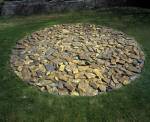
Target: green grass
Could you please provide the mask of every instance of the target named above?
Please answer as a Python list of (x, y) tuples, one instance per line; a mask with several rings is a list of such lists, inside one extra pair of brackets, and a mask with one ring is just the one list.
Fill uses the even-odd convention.
[[(48, 15), (44, 15), (28, 17), (18, 17), (10, 18), (6, 17), (0, 18), (0, 122), (149, 122), (150, 120), (150, 55), (150, 10), (130, 9), (110, 9), (112, 10), (90, 11), (75, 12), (69, 13)], [(54, 24), (67, 23), (75, 23), (77, 22), (84, 22), (93, 23), (110, 27), (120, 30), (126, 33), (131, 36), (135, 37), (142, 47), (146, 55), (146, 60), (145, 67), (140, 78), (133, 82), (129, 85), (118, 90), (105, 94), (93, 97), (81, 97), (57, 96), (51, 95), (47, 93), (42, 93), (35, 88), (30, 86), (23, 82), (11, 71), (9, 63), (10, 56), (11, 50), (15, 45), (16, 42), (24, 36), (29, 34), (34, 31)]]

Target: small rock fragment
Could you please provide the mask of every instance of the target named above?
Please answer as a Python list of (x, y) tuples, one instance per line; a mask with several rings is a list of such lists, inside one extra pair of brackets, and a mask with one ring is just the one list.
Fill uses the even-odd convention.
[(91, 73), (86, 73), (85, 75), (88, 79), (95, 78), (95, 74)]
[(22, 76), (25, 81), (30, 81), (31, 77), (31, 72), (30, 74), (29, 68), (25, 67), (23, 67), (21, 73), (22, 71)]
[(72, 94), (70, 95), (75, 96), (79, 96), (79, 93), (75, 91), (74, 91), (70, 93)]
[(107, 88), (107, 86), (103, 84), (100, 84), (98, 88), (99, 88), (101, 92), (106, 92)]
[(62, 71), (63, 72), (65, 68), (65, 65), (62, 64), (61, 66), (60, 64), (59, 71)]

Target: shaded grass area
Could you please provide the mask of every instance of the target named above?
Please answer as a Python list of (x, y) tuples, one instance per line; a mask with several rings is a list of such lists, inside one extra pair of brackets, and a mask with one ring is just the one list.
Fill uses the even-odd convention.
[[(69, 13), (49, 15), (44, 15), (28, 17), (0, 18), (0, 122), (149, 122), (150, 120), (150, 60), (150, 13), (148, 10), (130, 9), (111, 9), (109, 10), (103, 10), (75, 12)], [(135, 38), (141, 45), (146, 55), (146, 60), (145, 67), (140, 78), (133, 82), (129, 85), (113, 92), (93, 97), (80, 97), (58, 96), (51, 95), (46, 93), (42, 93), (35, 88), (30, 86), (23, 82), (12, 72), (10, 68), (9, 61), (11, 50), (15, 45), (16, 42), (24, 36), (29, 34), (34, 31), (54, 24), (67, 23), (76, 23), (78, 22), (89, 23), (93, 23), (110, 27), (120, 30)]]

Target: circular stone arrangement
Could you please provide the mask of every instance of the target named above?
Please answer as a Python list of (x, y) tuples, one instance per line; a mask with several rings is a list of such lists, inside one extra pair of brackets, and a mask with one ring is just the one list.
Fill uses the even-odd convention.
[(144, 65), (144, 54), (134, 39), (129, 37), (123, 33), (109, 28), (98, 26), (91, 24), (64, 24), (60, 25), (55, 25), (40, 31), (35, 32), (30, 36), (26, 37), (18, 42), (16, 46), (13, 50), (13, 53), (11, 57), (11, 65), (16, 74), (22, 79), (27, 82), (37, 87), (41, 90), (60, 95), (91, 96), (98, 95), (98, 94), (120, 88), (121, 86), (129, 84), (133, 80), (139, 76)]

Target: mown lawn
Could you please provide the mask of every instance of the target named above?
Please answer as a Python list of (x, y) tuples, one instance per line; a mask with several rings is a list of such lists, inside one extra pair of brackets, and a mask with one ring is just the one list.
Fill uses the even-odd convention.
[[(1, 17), (0, 20), (0, 122), (149, 122), (150, 120), (150, 53), (150, 10), (134, 9), (116, 9), (104, 10), (75, 12), (59, 14), (44, 15), (27, 17)], [(140, 78), (133, 82), (129, 85), (118, 90), (105, 94), (93, 97), (73, 97), (65, 96), (63, 97), (51, 95), (47, 93), (43, 93), (21, 81), (10, 69), (9, 61), (12, 47), (14, 47), (16, 42), (24, 36), (32, 32), (41, 28), (55, 24), (64, 23), (77, 23), (75, 22), (93, 23), (110, 27), (120, 30), (126, 33), (131, 36), (135, 37), (141, 45), (146, 55), (145, 67), (142, 73)]]

